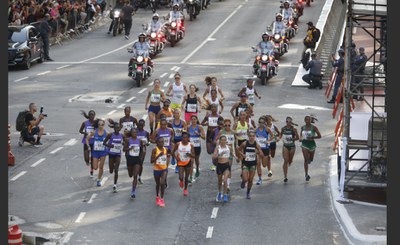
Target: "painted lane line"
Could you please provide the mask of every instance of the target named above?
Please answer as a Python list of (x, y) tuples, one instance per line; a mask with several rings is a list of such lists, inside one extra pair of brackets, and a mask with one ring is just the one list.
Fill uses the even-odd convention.
[(169, 73), (164, 73), (159, 77), (162, 78), (168, 74)]
[(170, 82), (168, 80), (166, 83), (165, 81), (164, 87), (168, 87), (168, 86)]
[(151, 86), (153, 86), (154, 82), (153, 80), (152, 82), (148, 84), (149, 88)]
[(138, 92), (140, 94), (147, 90), (147, 88), (144, 88)]
[(108, 179), (108, 177), (104, 177), (101, 181), (101, 186), (104, 186), (105, 183)]
[(174, 71), (177, 67), (178, 66), (174, 66), (169, 70), (173, 70)]
[(209, 226), (208, 229), (206, 236), (206, 238), (212, 238), (213, 228), (213, 226)]
[(63, 149), (63, 147), (59, 147), (54, 150), (49, 153), (52, 154), (53, 154), (57, 152), (62, 149)]
[(126, 104), (122, 104), (117, 107), (119, 109), (123, 108)]
[(118, 110), (113, 110), (108, 113), (106, 114), (109, 115), (110, 115), (116, 112)]
[(219, 208), (218, 207), (214, 207), (212, 211), (211, 218), (213, 219), (214, 217), (214, 220), (217, 216), (218, 210)]
[(41, 163), (42, 162), (46, 160), (46, 158), (43, 158), (39, 160), (32, 164), (30, 167), (35, 167)]
[(44, 71), (46, 72), (38, 73), (37, 76), (39, 76), (44, 75), (49, 73), (52, 71)]
[(99, 194), (93, 193), (91, 197), (87, 203), (90, 204), (93, 202), (94, 198), (97, 198), (95, 197)]
[(177, 73), (179, 71), (181, 67), (177, 67), (175, 70)]
[(81, 212), (78, 217), (75, 221), (75, 223), (80, 223), (86, 214), (86, 212)]
[(14, 181), (16, 180), (22, 176), (27, 173), (27, 171), (23, 171), (21, 172), (9, 180)]
[(66, 65), (56, 68), (57, 70), (65, 68), (71, 66), (69, 65)]
[(125, 101), (128, 103), (135, 99), (137, 97), (132, 97), (129, 99)]
[(74, 138), (71, 139), (65, 143), (64, 142), (64, 146), (72, 146), (77, 143), (77, 140)]
[(77, 95), (73, 97), (68, 100), (69, 104), (70, 103), (80, 97), (82, 95)]
[(169, 79), (172, 79), (174, 76), (174, 74), (170, 74)]
[(185, 63), (199, 50), (205, 45), (214, 34), (218, 32), (221, 27), (242, 7), (242, 5), (239, 5), (222, 23), (204, 40), (201, 44), (186, 57), (181, 61), (181, 63)]
[(14, 82), (18, 82), (29, 78), (30, 77), (25, 77), (15, 80), (14, 81)]
[(145, 120), (147, 119), (148, 115), (149, 114), (146, 114), (142, 116), (142, 119)]

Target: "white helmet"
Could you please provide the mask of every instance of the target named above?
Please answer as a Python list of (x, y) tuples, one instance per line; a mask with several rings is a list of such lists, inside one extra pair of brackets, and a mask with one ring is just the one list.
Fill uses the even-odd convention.
[(152, 18), (156, 18), (154, 17), (159, 18), (159, 14), (158, 13), (154, 13), (152, 17)]

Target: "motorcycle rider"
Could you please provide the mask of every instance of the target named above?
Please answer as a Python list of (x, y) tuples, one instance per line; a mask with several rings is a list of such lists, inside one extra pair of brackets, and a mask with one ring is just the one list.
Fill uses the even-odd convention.
[(281, 13), (283, 15), (283, 19), (288, 21), (292, 18), (294, 11), (292, 7), (290, 7), (290, 4), (288, 0), (287, 0), (283, 3), (283, 7)]
[(110, 17), (112, 20), (110, 24), (109, 31), (108, 30), (107, 34), (110, 34), (113, 28), (114, 23), (113, 19), (114, 21), (114, 12), (117, 8), (120, 12), (121, 10), (124, 5), (124, 1), (122, 0), (117, 0), (115, 6), (110, 12)]
[[(140, 33), (138, 36), (138, 41), (135, 42), (132, 47), (133, 53), (134, 54), (133, 57), (135, 57), (139, 55), (141, 55), (145, 58), (147, 58), (147, 66), (146, 66), (148, 73), (149, 76), (151, 76), (153, 66), (153, 62), (151, 60), (149, 56), (149, 49), (150, 47), (148, 42), (146, 42), (146, 34), (144, 33)], [(129, 67), (129, 71), (128, 76), (131, 77), (132, 75), (132, 59), (130, 59), (128, 67)]]
[(276, 20), (273, 22), (272, 27), (272, 33), (275, 34), (279, 34), (283, 36), (285, 36), (285, 31), (287, 27), (287, 25), (282, 21), (283, 19), (283, 15), (281, 13), (277, 13), (275, 17), (276, 17)]
[[(259, 42), (256, 47), (258, 54), (257, 52), (257, 56), (261, 56), (261, 55), (265, 54), (269, 56), (273, 56), (274, 52), (274, 43), (271, 39), (271, 36), (266, 32), (262, 34), (262, 41)], [(255, 60), (253, 65), (254, 71), (253, 69), (253, 74), (257, 74), (257, 69), (258, 65), (257, 64), (257, 60)]]
[(179, 9), (179, 4), (174, 4), (172, 9), (165, 18), (169, 20), (169, 23), (175, 20), (179, 23), (181, 24), (181, 29), (183, 32), (185, 31), (184, 22), (185, 17), (183, 13)]
[(180, 12), (181, 11), (182, 11), (184, 7), (184, 1), (182, 0), (172, 0), (171, 2), (171, 6), (175, 6), (173, 5), (178, 4)]
[[(159, 15), (158, 13), (154, 13), (152, 17), (152, 21), (150, 22), (148, 26), (150, 27), (148, 30), (148, 31), (150, 35), (153, 31), (154, 32), (161, 35), (161, 37), (157, 39), (164, 44), (166, 43), (165, 34), (164, 34), (165, 32), (163, 28), (163, 24), (159, 20)], [(163, 44), (159, 43), (158, 44), (157, 50), (162, 50), (162, 45)]]

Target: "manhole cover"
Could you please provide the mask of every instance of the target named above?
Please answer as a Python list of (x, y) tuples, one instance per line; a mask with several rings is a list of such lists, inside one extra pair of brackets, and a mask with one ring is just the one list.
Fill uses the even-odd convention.
[(105, 103), (106, 100), (110, 100), (114, 102), (115, 102), (118, 100), (120, 93), (121, 92), (114, 92), (116, 93), (110, 92), (100, 92), (96, 93), (92, 93), (77, 95), (73, 97), (68, 100), (70, 102), (100, 102)]

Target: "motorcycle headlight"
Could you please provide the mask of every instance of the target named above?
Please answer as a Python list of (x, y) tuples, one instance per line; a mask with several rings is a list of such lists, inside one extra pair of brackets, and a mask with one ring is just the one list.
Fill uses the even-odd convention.
[(114, 17), (117, 18), (119, 17), (120, 13), (120, 11), (116, 10), (114, 13)]
[(262, 61), (266, 61), (268, 58), (268, 56), (266, 55), (262, 55), (262, 59), (261, 57)]
[(256, 60), (260, 60), (260, 56), (258, 56), (257, 55)]
[(172, 22), (171, 25), (171, 27), (176, 27), (177, 25), (177, 23), (176, 22)]
[(137, 59), (138, 62), (142, 62), (143, 60), (143, 56), (138, 56)]
[(156, 33), (152, 32), (154, 33), (151, 33), (151, 38), (156, 38), (157, 34), (156, 36)]
[(273, 57), (271, 56), (269, 56), (269, 60), (272, 61), (273, 59)]
[(274, 39), (280, 39), (281, 35), (280, 37), (280, 34), (275, 34), (274, 37)]

